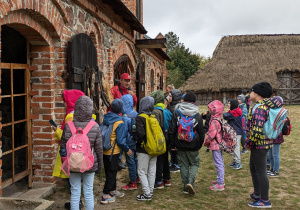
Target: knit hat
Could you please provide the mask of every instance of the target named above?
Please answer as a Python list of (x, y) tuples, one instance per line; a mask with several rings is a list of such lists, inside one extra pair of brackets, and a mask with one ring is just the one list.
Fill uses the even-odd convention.
[(186, 94), (183, 94), (181, 97), (181, 99), (185, 99), (184, 98)]
[(239, 102), (235, 99), (231, 99), (230, 101), (229, 99), (230, 105), (230, 110), (234, 110), (234, 109), (238, 108)]
[(242, 95), (238, 95), (237, 98), (237, 100), (240, 100), (243, 104), (245, 100), (245, 96), (241, 94)]
[(154, 98), (155, 104), (160, 103), (164, 103), (164, 92), (162, 90), (158, 90), (157, 91), (153, 91), (151, 94), (150, 92), (150, 96)]
[(246, 95), (247, 94), (247, 90), (245, 89), (243, 89), (242, 92), (242, 94)]
[(190, 91), (189, 92), (188, 91), (184, 97), (184, 101), (187, 102), (191, 102), (195, 103), (196, 101), (196, 94), (195, 96), (194, 92)]
[(115, 99), (112, 103), (111, 105), (111, 109), (113, 113), (118, 114), (120, 114), (123, 110), (123, 101), (119, 99)]
[(253, 91), (259, 95), (264, 98), (270, 98), (273, 92), (272, 86), (267, 82), (261, 82), (256, 84), (252, 87), (251, 91)]

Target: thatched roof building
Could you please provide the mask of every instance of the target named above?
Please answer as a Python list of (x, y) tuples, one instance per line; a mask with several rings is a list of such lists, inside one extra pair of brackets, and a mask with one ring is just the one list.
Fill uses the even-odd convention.
[(213, 54), (211, 61), (187, 80), (180, 89), (183, 91), (192, 90), (198, 94), (198, 103), (203, 104), (215, 99), (224, 100), (235, 97), (240, 93), (242, 89), (250, 89), (256, 82), (265, 81), (269, 82), (277, 93), (283, 95), (286, 102), (295, 104), (300, 102), (300, 80), (299, 76), (300, 64), (300, 35), (242, 35), (240, 36), (226, 36), (221, 39)]

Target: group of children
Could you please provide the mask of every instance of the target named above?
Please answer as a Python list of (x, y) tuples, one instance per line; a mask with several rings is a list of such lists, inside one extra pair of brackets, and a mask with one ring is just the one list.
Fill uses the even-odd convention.
[[(213, 161), (217, 171), (217, 178), (209, 188), (214, 191), (223, 191), (225, 186), (224, 177), (225, 173), (223, 154), (220, 144), (223, 137), (223, 133), (221, 121), (222, 117), (233, 127), (237, 135), (237, 144), (233, 156), (233, 163), (229, 165), (237, 170), (242, 168), (240, 150), (240, 142), (244, 142), (242, 153), (245, 153), (244, 149), (251, 151), (250, 158), (250, 168), (254, 190), (249, 197), (254, 201), (247, 204), (252, 207), (271, 207), (268, 194), (269, 188), (269, 183), (267, 175), (267, 152), (273, 145), (273, 140), (265, 137), (262, 132), (262, 127), (268, 116), (268, 109), (282, 106), (282, 99), (278, 97), (270, 98), (273, 92), (269, 83), (263, 82), (253, 85), (249, 96), (241, 95), (234, 99), (228, 101), (228, 112), (224, 113), (224, 104), (217, 100), (208, 103), (208, 112), (200, 116), (194, 92), (188, 92), (184, 95), (177, 89), (169, 89), (167, 94), (168, 106), (164, 104), (166, 97), (162, 90), (155, 91), (140, 100), (138, 114), (133, 108), (133, 99), (131, 95), (127, 94), (113, 101), (111, 105), (111, 111), (104, 116), (103, 125), (113, 125), (110, 137), (111, 143), (111, 149), (103, 152), (100, 126), (95, 125), (88, 134), (92, 151), (95, 157), (93, 167), (85, 173), (70, 173), (71, 209), (80, 209), (81, 179), (83, 180), (83, 187), (86, 209), (93, 209), (93, 181), (95, 173), (101, 173), (103, 159), (105, 174), (106, 178), (101, 203), (105, 204), (114, 202), (117, 197), (121, 197), (125, 194), (116, 190), (116, 179), (120, 150), (124, 151), (128, 168), (130, 181), (126, 186), (121, 187), (122, 190), (136, 190), (139, 180), (142, 186), (143, 193), (135, 198), (140, 201), (151, 200), (155, 189), (171, 186), (170, 170), (180, 171), (183, 187), (183, 193), (195, 194), (194, 185), (200, 162), (199, 151), (203, 144), (212, 151)], [(154, 115), (160, 126), (166, 141), (167, 149), (164, 154), (157, 156), (152, 156), (147, 153), (144, 146), (147, 141), (147, 123), (144, 113), (148, 116)], [(73, 99), (73, 109), (67, 106), (67, 114), (74, 112), (73, 120), (75, 127), (84, 127), (93, 119), (92, 114), (93, 105), (91, 100), (79, 92)], [(60, 151), (55, 159), (64, 161), (66, 144), (71, 135), (69, 127), (65, 125), (63, 129), (56, 129), (56, 137), (61, 140)], [(251, 107), (248, 112), (246, 98), (249, 97), (252, 102), (260, 104), (252, 114)], [(60, 164), (56, 163), (53, 175), (64, 177), (59, 170)], [(270, 159), (273, 171), (278, 172), (279, 168), (273, 165), (277, 160)], [(171, 154), (172, 164), (170, 169), (169, 162), (169, 150)], [(64, 102), (68, 101), (64, 92)], [(203, 119), (207, 120), (203, 126)]]

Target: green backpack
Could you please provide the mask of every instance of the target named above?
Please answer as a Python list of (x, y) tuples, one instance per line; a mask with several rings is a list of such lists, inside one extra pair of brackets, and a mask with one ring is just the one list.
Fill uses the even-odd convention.
[(154, 115), (148, 115), (143, 113), (139, 115), (147, 120), (146, 121), (146, 137), (147, 141), (142, 143), (142, 145), (148, 154), (152, 156), (157, 156), (165, 153), (166, 151), (166, 143), (164, 135), (162, 130), (157, 119), (156, 119)]

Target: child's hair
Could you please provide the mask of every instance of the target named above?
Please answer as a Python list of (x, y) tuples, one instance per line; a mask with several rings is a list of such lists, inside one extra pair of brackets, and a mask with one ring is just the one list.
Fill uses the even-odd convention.
[(172, 90), (175, 88), (173, 84), (169, 84), (168, 86), (167, 84), (167, 88), (171, 89)]

